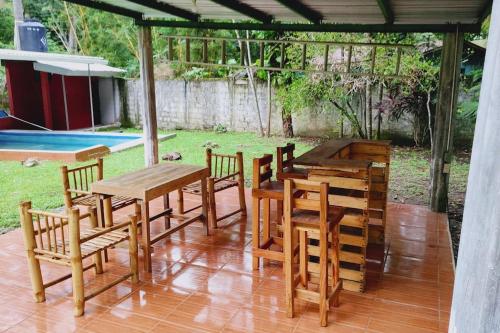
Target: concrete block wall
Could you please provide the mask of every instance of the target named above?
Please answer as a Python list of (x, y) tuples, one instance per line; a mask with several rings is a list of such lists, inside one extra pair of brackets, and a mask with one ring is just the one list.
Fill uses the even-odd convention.
[[(230, 131), (259, 131), (258, 116), (252, 89), (249, 83), (245, 80), (220, 79), (222, 80), (204, 80), (196, 81), (174, 80), (156, 80), (157, 119), (159, 127), (163, 129), (213, 129), (217, 124), (222, 124)], [(299, 112), (293, 115), (294, 134), (301, 136), (320, 136), (331, 135), (339, 132), (338, 114), (332, 111), (326, 106), (320, 107), (313, 110)], [(140, 126), (142, 122), (140, 115), (142, 112), (140, 80), (129, 80), (127, 84), (128, 114), (129, 118), (134, 125)], [(267, 88), (266, 83), (258, 82), (256, 86), (262, 121), (265, 130), (267, 127), (268, 108), (267, 101)], [(271, 134), (282, 135), (281, 110), (273, 95), (272, 103)], [(383, 124), (383, 131), (399, 132), (405, 135), (411, 135), (411, 125), (406, 121), (390, 122), (384, 119)], [(350, 133), (349, 124), (345, 122), (344, 127), (346, 132)], [(374, 119), (374, 129), (376, 123)]]

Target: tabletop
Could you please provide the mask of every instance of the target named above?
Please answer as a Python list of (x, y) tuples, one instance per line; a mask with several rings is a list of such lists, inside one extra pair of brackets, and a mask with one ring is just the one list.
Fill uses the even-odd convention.
[(292, 163), (295, 165), (300, 165), (308, 167), (317, 167), (332, 168), (344, 171), (354, 171), (367, 168), (372, 162), (368, 160), (363, 160), (335, 157), (338, 153), (339, 155), (344, 148), (347, 148), (353, 144), (362, 144), (378, 146), (389, 146), (391, 141), (383, 140), (377, 140), (345, 139), (332, 139), (316, 147), (294, 159)]
[(122, 196), (148, 201), (165, 194), (181, 188), (181, 187), (197, 181), (209, 176), (209, 171), (207, 167), (174, 163), (163, 163), (114, 177), (96, 182), (91, 185), (91, 191), (95, 194)]

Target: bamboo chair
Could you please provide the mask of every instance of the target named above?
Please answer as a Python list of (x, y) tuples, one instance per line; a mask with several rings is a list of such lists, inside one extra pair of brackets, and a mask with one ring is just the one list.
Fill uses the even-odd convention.
[(293, 166), (294, 152), (295, 148), (295, 144), (287, 143), (287, 145), (283, 147), (277, 147), (277, 172), (276, 176), (278, 180), (282, 181), (287, 178), (302, 179), (307, 179), (307, 170), (302, 168), (297, 168)]
[[(327, 326), (328, 318), (328, 311), (331, 305), (338, 306), (339, 294), (342, 287), (342, 282), (339, 277), (339, 224), (343, 216), (343, 208), (330, 206), (328, 202), (328, 196), (329, 188), (328, 183), (321, 183), (304, 180), (286, 179), (284, 185), (284, 237), (285, 275), (287, 316), (291, 318), (294, 316), (294, 299), (296, 298), (319, 304), (320, 320), (320, 326)], [(314, 264), (315, 269), (319, 274), (318, 289), (309, 288), (312, 283), (309, 265), (314, 265), (308, 262), (310, 255), (319, 256), (319, 263)], [(292, 235), (298, 231), (299, 235), (299, 273), (295, 275), (294, 264), (294, 247)], [(298, 198), (293, 195), (298, 189), (309, 193), (307, 198)], [(315, 246), (310, 244), (309, 239), (319, 239), (319, 245)]]
[[(243, 155), (241, 152), (237, 152), (236, 155), (213, 154), (211, 149), (206, 149), (206, 164), (210, 171), (210, 176), (207, 181), (208, 191), (207, 189), (208, 197), (210, 221), (213, 228), (217, 228), (217, 222), (241, 212), (242, 216), (246, 216), (247, 212), (246, 207), (244, 187), (244, 178)], [(233, 187), (238, 187), (240, 208), (220, 217), (217, 217), (215, 194)], [(197, 182), (185, 187), (178, 193), (178, 205), (180, 214), (184, 214), (201, 207), (201, 205), (195, 206), (185, 211), (183, 193), (188, 193), (196, 195), (201, 195), (201, 183)]]
[[(28, 264), (35, 302), (45, 302), (45, 289), (72, 277), (74, 308), (74, 316), (80, 316), (84, 314), (85, 301), (130, 278), (133, 284), (139, 281), (138, 265), (137, 221), (135, 216), (130, 216), (130, 222), (107, 228), (97, 228), (96, 208), (90, 209), (90, 213), (80, 216), (79, 209), (74, 208), (67, 210), (67, 215), (39, 211), (31, 209), (31, 202), (21, 202), (20, 207), (20, 214), (25, 246), (27, 253)], [(97, 275), (103, 273), (101, 253), (106, 249), (127, 240), (129, 240), (130, 272), (106, 285), (85, 295), (83, 275), (84, 271), (94, 268)], [(40, 260), (72, 268), (70, 273), (45, 284), (42, 278)], [(80, 230), (80, 220), (85, 217), (90, 217), (90, 229)], [(83, 260), (93, 257), (93, 263), (84, 266)], [(128, 227), (128, 233), (123, 230)]]
[[(93, 182), (98, 181), (103, 179), (103, 159), (99, 158), (96, 163), (70, 169), (66, 166), (62, 166), (61, 170), (64, 194), (64, 200), (66, 208), (71, 208), (75, 206), (94, 207), (96, 204), (96, 197), (90, 192), (90, 186)], [(112, 212), (133, 204), (135, 205), (135, 212), (139, 221), (141, 217), (141, 208), (134, 199), (118, 196), (113, 196), (110, 201), (104, 200), (103, 204), (106, 205), (111, 204)], [(112, 221), (112, 217), (108, 216), (100, 216), (103, 225)], [(106, 225), (111, 227), (111, 224)]]

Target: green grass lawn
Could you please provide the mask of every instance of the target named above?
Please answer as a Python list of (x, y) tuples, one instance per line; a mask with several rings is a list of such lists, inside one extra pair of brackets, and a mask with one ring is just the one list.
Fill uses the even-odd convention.
[[(2, 162), (0, 164), (0, 231), (19, 226), (18, 205), (21, 200), (31, 200), (37, 209), (48, 209), (57, 208), (63, 205), (62, 187), (60, 171), (61, 162), (44, 161), (38, 166), (29, 168), (22, 166), (20, 162)], [(208, 141), (219, 144), (220, 148), (213, 150), (217, 152), (233, 154), (238, 151), (242, 151), (244, 155), (246, 178), (250, 180), (252, 167), (251, 160), (255, 157), (259, 157), (266, 153), (275, 153), (276, 147), (291, 142), (296, 142), (296, 150), (299, 154), (308, 150), (311, 146), (304, 142), (276, 137), (266, 138), (259, 137), (253, 133), (218, 133), (211, 131), (176, 131), (176, 137), (159, 143), (160, 156), (168, 152), (176, 151), (182, 154), (182, 160), (178, 163), (205, 165), (205, 149), (203, 145)], [(115, 176), (130, 171), (138, 169), (144, 166), (144, 147), (139, 147), (111, 154), (105, 158), (104, 165), (105, 177)], [(127, 132), (138, 132), (138, 130), (127, 130)]]
[[(18, 205), (21, 200), (31, 200), (34, 208), (43, 209), (60, 208), (63, 204), (62, 188), (60, 170), (61, 162), (42, 161), (40, 165), (30, 168), (22, 166), (20, 162), (0, 162), (0, 232), (19, 226)], [(252, 168), (251, 161), (254, 157), (259, 157), (266, 153), (274, 153), (277, 146), (283, 145), (287, 142), (296, 142), (297, 155), (306, 151), (316, 143), (312, 140), (286, 139), (278, 137), (262, 138), (252, 133), (223, 133), (219, 134), (212, 131), (176, 131), (177, 137), (161, 142), (159, 146), (160, 156), (168, 152), (176, 151), (182, 154), (182, 159), (179, 163), (203, 165), (206, 159), (203, 146), (208, 140), (221, 146), (215, 152), (228, 153), (243, 152), (245, 161), (245, 168), (246, 178), (250, 180)], [(389, 200), (411, 203), (424, 204), (428, 203), (429, 159), (429, 151), (424, 149), (394, 148), (391, 164), (391, 192)], [(122, 174), (126, 172), (138, 169), (144, 166), (144, 150), (141, 146), (107, 156), (104, 161), (105, 177), (109, 177)], [(450, 185), (451, 191), (450, 197), (462, 198), (465, 191), (468, 169), (468, 160), (461, 159), (453, 162)], [(138, 132), (138, 130), (128, 129), (127, 132)]]

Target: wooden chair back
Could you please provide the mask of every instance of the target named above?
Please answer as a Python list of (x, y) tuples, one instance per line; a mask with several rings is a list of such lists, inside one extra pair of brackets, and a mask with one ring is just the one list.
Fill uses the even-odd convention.
[(70, 169), (66, 166), (62, 166), (61, 169), (65, 204), (67, 208), (71, 208), (75, 199), (86, 196), (91, 194), (90, 189), (90, 184), (103, 179), (103, 159), (99, 158), (96, 163), (82, 166)]
[(293, 167), (293, 163), (292, 162), (294, 158), (294, 156), (295, 144), (291, 143), (287, 143), (287, 145), (283, 147), (277, 147), (277, 173), (281, 173), (284, 172), (284, 169)]
[(270, 182), (273, 175), (273, 171), (272, 170), (271, 165), (273, 161), (273, 154), (266, 154), (260, 158), (253, 158), (253, 171), (252, 188), (257, 189), (261, 188), (261, 185), (266, 182)]
[[(284, 214), (286, 223), (291, 223), (291, 215), (294, 209), (299, 209), (319, 212), (319, 220), (320, 230), (326, 231), (326, 228), (328, 209), (329, 204), (328, 199), (329, 185), (325, 182), (315, 182), (307, 180), (291, 179), (286, 179), (284, 184)], [(294, 191), (302, 191), (307, 193), (307, 198), (293, 196)]]
[(68, 209), (67, 214), (63, 214), (39, 211), (31, 208), (31, 202), (22, 202), (20, 206), (21, 225), (24, 233), (25, 241), (29, 248), (32, 248), (35, 253), (41, 255), (49, 255), (55, 258), (64, 259), (70, 259), (70, 248), (72, 243), (79, 245), (80, 226), (79, 225), (80, 219), (90, 215), (92, 227), (97, 227), (95, 208), (91, 210), (90, 214), (80, 217), (79, 209), (75, 208)]
[(244, 179), (243, 169), (243, 156), (242, 152), (238, 152), (234, 155), (221, 154), (213, 153), (211, 149), (206, 149), (206, 160), (207, 166), (210, 171), (210, 176), (220, 180), (236, 180), (239, 178)]

